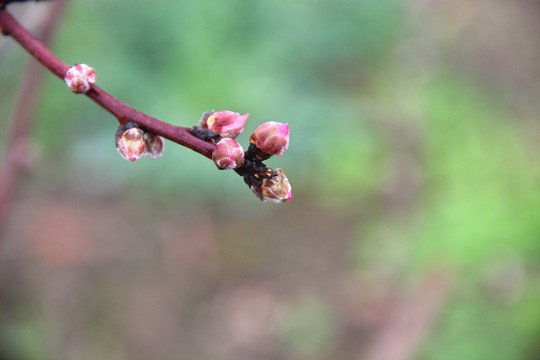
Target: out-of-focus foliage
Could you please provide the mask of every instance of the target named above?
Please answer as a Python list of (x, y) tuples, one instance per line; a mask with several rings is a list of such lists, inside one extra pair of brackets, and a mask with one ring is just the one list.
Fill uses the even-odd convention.
[[(42, 159), (25, 184), (0, 252), (0, 350), (23, 359), (92, 358), (279, 359), (359, 359), (392, 321), (394, 307), (432, 273), (448, 275), (448, 295), (413, 351), (415, 359), (536, 359), (540, 350), (540, 162), (538, 158), (540, 75), (540, 46), (536, 45), (540, 21), (540, 6), (533, 0), (438, 1), (356, 0), (242, 0), (122, 1), (74, 1), (70, 6), (52, 48), (65, 63), (88, 63), (96, 69), (98, 85), (125, 102), (161, 120), (183, 126), (194, 126), (203, 112), (212, 109), (251, 113), (240, 141), (245, 146), (252, 131), (263, 121), (289, 122), (292, 144), (282, 157), (268, 161), (270, 166), (283, 168), (292, 185), (294, 201), (276, 206), (260, 203), (235, 173), (218, 171), (210, 160), (168, 141), (162, 159), (127, 162), (114, 149), (115, 119), (84, 97), (70, 94), (63, 83), (49, 74), (38, 109), (34, 134)], [(27, 55), (5, 38), (0, 39), (0, 126), (6, 130), (17, 87)]]

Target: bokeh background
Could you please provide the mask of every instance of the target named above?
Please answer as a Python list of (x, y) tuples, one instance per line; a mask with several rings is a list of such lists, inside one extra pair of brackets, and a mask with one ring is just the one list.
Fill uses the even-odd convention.
[[(67, 64), (86, 62), (96, 69), (99, 86), (125, 102), (163, 121), (190, 127), (209, 109), (251, 113), (240, 142), (246, 145), (251, 132), (263, 121), (289, 122), (292, 145), (284, 155), (268, 162), (271, 167), (282, 167), (292, 183), (294, 201), (282, 204), (261, 203), (234, 172), (218, 172), (210, 160), (168, 141), (164, 157), (131, 163), (119, 157), (114, 147), (115, 119), (87, 98), (70, 94), (60, 80), (47, 73), (35, 112), (33, 165), (20, 184), (0, 239), (0, 359), (269, 359), (327, 360), (474, 359), (540, 359), (540, 123), (540, 4), (535, 0), (185, 0), (75, 1), (68, 4), (51, 48)], [(0, 39), (0, 123), (2, 134), (6, 133), (29, 56), (7, 36)], [(10, 6), (18, 18), (34, 31), (50, 4), (30, 3)]]

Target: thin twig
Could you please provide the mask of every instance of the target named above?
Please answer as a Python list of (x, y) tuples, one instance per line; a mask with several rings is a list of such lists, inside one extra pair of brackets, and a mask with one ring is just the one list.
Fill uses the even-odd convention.
[[(121, 124), (131, 121), (136, 123), (145, 129), (170, 140), (178, 144), (189, 148), (199, 153), (210, 159), (215, 146), (208, 142), (202, 140), (192, 135), (189, 128), (175, 126), (158, 120), (131, 107), (117, 99), (95, 85), (92, 89), (85, 94), (99, 105), (116, 117)], [(31, 34), (5, 9), (0, 9), (0, 24), (1, 30), (4, 35), (9, 35), (15, 40), (31, 55), (35, 58), (54, 74), (63, 80), (69, 66), (64, 63), (48, 50), (48, 48)]]
[[(135, 109), (112, 96), (97, 86), (92, 86), (85, 94), (100, 106), (115, 116), (121, 125), (131, 122), (135, 123), (143, 130), (163, 137), (197, 152), (210, 159), (215, 149), (215, 145), (203, 137), (196, 136), (196, 128), (189, 128), (176, 126), (163, 122)], [(245, 182), (260, 200), (270, 202), (281, 202), (290, 200), (292, 196), (288, 180), (280, 169), (274, 171), (261, 162), (273, 155), (282, 153), (288, 147), (289, 137), (288, 124), (283, 124), (272, 122), (264, 123), (281, 138), (283, 148), (277, 152), (265, 153), (262, 148), (255, 152), (247, 152), (244, 157), (245, 163), (235, 169), (236, 173), (243, 177)], [(63, 80), (70, 67), (57, 58), (47, 47), (29, 32), (6, 10), (4, 3), (0, 0), (0, 29), (2, 34), (11, 36), (17, 42), (31, 55), (54, 74)], [(277, 129), (278, 124), (282, 129)]]

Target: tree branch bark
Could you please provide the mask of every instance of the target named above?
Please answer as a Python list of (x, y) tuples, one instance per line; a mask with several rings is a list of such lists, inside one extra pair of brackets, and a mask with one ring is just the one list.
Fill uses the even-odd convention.
[[(215, 146), (192, 135), (189, 128), (176, 126), (160, 121), (133, 108), (117, 99), (95, 85), (86, 95), (107, 111), (116, 117), (121, 124), (131, 121), (135, 122), (141, 127), (176, 143), (191, 149), (199, 153), (210, 159)], [(15, 40), (30, 54), (54, 74), (63, 80), (69, 66), (64, 63), (59, 59), (41, 42), (30, 33), (5, 9), (0, 9), (0, 27), (3, 34), (11, 36)]]

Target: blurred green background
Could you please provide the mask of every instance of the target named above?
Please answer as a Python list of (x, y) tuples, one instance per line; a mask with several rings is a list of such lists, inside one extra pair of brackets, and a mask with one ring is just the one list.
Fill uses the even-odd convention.
[[(294, 200), (283, 204), (261, 203), (234, 172), (218, 172), (210, 160), (168, 141), (163, 158), (125, 162), (114, 149), (115, 119), (84, 96), (72, 95), (58, 78), (46, 73), (33, 130), (37, 160), (20, 187), (0, 243), (0, 359), (377, 359), (540, 359), (540, 164), (538, 160), (540, 75), (540, 4), (534, 0), (407, 0), (168, 0), (142, 1), (79, 0), (70, 2), (51, 48), (67, 64), (83, 62), (95, 67), (99, 86), (123, 101), (163, 121), (190, 128), (206, 110), (231, 110), (251, 114), (239, 141), (247, 146), (250, 133), (264, 121), (289, 122), (292, 144), (283, 156), (269, 161), (269, 166), (283, 168), (292, 185)], [(0, 38), (0, 127), (5, 135), (23, 72), (30, 58), (9, 37)], [(12, 5), (17, 17), (31, 28), (49, 4)]]

